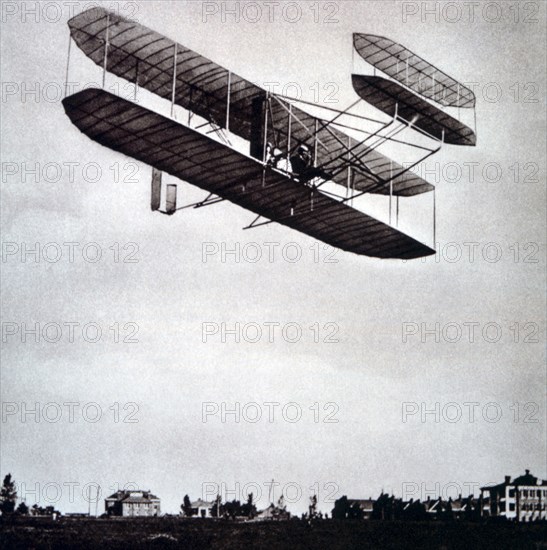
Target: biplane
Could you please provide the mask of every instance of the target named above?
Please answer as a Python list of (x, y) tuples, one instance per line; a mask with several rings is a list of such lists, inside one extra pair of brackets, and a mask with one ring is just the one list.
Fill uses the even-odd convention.
[[(269, 92), (182, 45), (142, 25), (99, 7), (93, 7), (69, 20), (70, 35), (67, 68), (67, 83), (72, 40), (103, 72), (103, 88), (89, 88), (63, 98), (63, 104), (67, 115), (79, 130), (100, 144), (152, 166), (151, 210), (170, 215), (187, 207), (199, 208), (227, 200), (252, 212), (257, 216), (244, 230), (276, 222), (343, 250), (372, 257), (411, 259), (434, 254), (434, 249), (397, 229), (355, 208), (353, 200), (367, 193), (389, 196), (391, 221), (391, 199), (403, 198), (433, 191), (435, 187), (410, 170), (441, 147), (433, 129), (429, 129), (435, 143), (416, 162), (404, 167), (380, 152), (379, 145), (391, 141), (410, 124), (394, 115), (386, 122), (351, 113), (356, 119), (375, 125), (370, 131), (341, 124), (341, 115), (350, 113), (350, 108), (326, 117), (313, 116), (291, 98)], [(140, 87), (171, 102), (171, 116), (166, 116), (135, 102), (104, 90), (106, 72), (135, 84), (135, 91)], [(181, 206), (177, 205), (177, 185), (161, 183), (163, 172), (205, 190), (209, 194), (200, 202)], [(184, 109), (187, 114), (185, 123), (174, 116), (175, 107)], [(247, 150), (239, 151), (232, 142), (237, 138), (246, 142)], [(340, 192), (327, 191), (326, 183), (336, 185)], [(361, 139), (347, 132), (349, 128), (360, 131)]]

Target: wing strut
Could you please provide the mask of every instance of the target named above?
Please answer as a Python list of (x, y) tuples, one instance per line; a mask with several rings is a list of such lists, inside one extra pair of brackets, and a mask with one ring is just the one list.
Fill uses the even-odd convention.
[(179, 207), (175, 209), (176, 211), (188, 208), (199, 208), (220, 202), (224, 201), (225, 199), (216, 195), (210, 192), (204, 200)]
[(103, 89), (105, 88), (106, 76), (107, 67), (108, 51), (109, 41), (110, 17), (110, 13), (107, 13), (107, 20), (105, 34), (104, 50), (103, 71), (103, 78), (102, 85)]
[(170, 112), (172, 118), (174, 113), (175, 97), (176, 88), (177, 68), (177, 56), (178, 52), (177, 43), (174, 43), (173, 67), (172, 89), (171, 106), (171, 110)]
[(70, 34), (69, 35), (68, 51), (67, 56), (66, 74), (65, 78), (64, 95), (65, 99), (67, 97), (68, 83), (69, 74), (70, 60), (71, 46), (72, 38)]
[(259, 215), (249, 224), (249, 225), (242, 228), (244, 230), (250, 229), (270, 224), (270, 223), (274, 223), (274, 220), (267, 220), (263, 222), (257, 224), (258, 220), (263, 216)]
[[(393, 196), (393, 184), (395, 180), (431, 155), (438, 151), (440, 147), (432, 148), (420, 146), (401, 140), (394, 139), (396, 135), (408, 127), (413, 127), (413, 121), (409, 122), (401, 119), (398, 115), (398, 105), (396, 105), (394, 114), (389, 122), (378, 122), (382, 125), (373, 132), (364, 132), (367, 136), (361, 141), (357, 141), (353, 146), (350, 137), (347, 143), (336, 134), (334, 129), (338, 124), (338, 119), (343, 115), (355, 116), (364, 118), (349, 112), (352, 108), (363, 99), (358, 100), (342, 111), (333, 109), (329, 109), (337, 113), (331, 120), (317, 119), (314, 130), (309, 130), (303, 122), (291, 112), (292, 103), (288, 101), (288, 107), (280, 99), (278, 94), (272, 95), (279, 104), (289, 115), (289, 122), (287, 139), (289, 152), (291, 148), (291, 123), (294, 115), (295, 122), (304, 128), (307, 134), (313, 139), (314, 159), (317, 158), (317, 148), (318, 144), (328, 151), (328, 149), (319, 138), (319, 132), (326, 132), (337, 142), (341, 145), (341, 152), (326, 162), (318, 166), (316, 161), (313, 166), (324, 172), (322, 178), (333, 179), (347, 170), (348, 175), (345, 186), (348, 193), (353, 184), (355, 172), (352, 173), (351, 168), (372, 179), (376, 184), (366, 192), (373, 192), (377, 189), (391, 186), (391, 192)], [(365, 163), (365, 157), (387, 141), (396, 141), (409, 146), (418, 148), (427, 152), (419, 160), (406, 169), (392, 170), (388, 177), (379, 175)], [(400, 122), (399, 126), (386, 133), (383, 131), (396, 122)], [(357, 150), (371, 140), (373, 142), (362, 150)], [(275, 131), (274, 118), (272, 112), (272, 123)], [(433, 136), (427, 135), (435, 141), (440, 141)], [(351, 189), (351, 195), (354, 195), (355, 190)], [(329, 174), (329, 168), (335, 170)], [(363, 131), (356, 128), (351, 128), (357, 131)]]

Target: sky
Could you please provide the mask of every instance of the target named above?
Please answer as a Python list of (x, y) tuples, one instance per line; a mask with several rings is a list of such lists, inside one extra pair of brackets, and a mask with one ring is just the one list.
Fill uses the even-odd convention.
[[(307, 509), (310, 493), (317, 492), (320, 509), (330, 513), (335, 497), (372, 498), (384, 490), (402, 497), (455, 496), (524, 472), (525, 467), (546, 480), (545, 459), (545, 4), (540, 2), (481, 2), (456, 12), (452, 2), (279, 2), (275, 3), (213, 2), (107, 2), (99, 4), (133, 18), (256, 83), (280, 83), (276, 91), (301, 90), (303, 100), (323, 102), (334, 90), (332, 107), (344, 109), (356, 99), (349, 76), (366, 68), (352, 57), (352, 32), (380, 34), (403, 44), (463, 83), (475, 83), (478, 146), (444, 146), (418, 172), (436, 186), (436, 256), (410, 261), (375, 259), (335, 250), (277, 223), (242, 232), (255, 215), (227, 202), (167, 217), (149, 210), (151, 168), (91, 141), (70, 122), (62, 106), (69, 37), (67, 21), (92, 3), (56, 2), (2, 2), (1, 34), (2, 290), (1, 433), (0, 475), (11, 473), (26, 504), (54, 505), (63, 512), (88, 511), (87, 493), (100, 485), (99, 514), (106, 496), (121, 487), (148, 489), (161, 498), (163, 512), (177, 514), (185, 494), (212, 500), (218, 489), (224, 497), (244, 500), (251, 490), (262, 508), (285, 492), (290, 510), (299, 514)], [(431, 195), (400, 202), (401, 228), (431, 242)], [(72, 44), (68, 78), (76, 92), (89, 82), (101, 83), (102, 73)], [(198, 201), (204, 193), (170, 177), (179, 187), (179, 201)], [(131, 98), (132, 89), (119, 82), (118, 93)], [(363, 208), (378, 208), (374, 198), (364, 197)], [(107, 75), (106, 87), (113, 91), (117, 80)]]

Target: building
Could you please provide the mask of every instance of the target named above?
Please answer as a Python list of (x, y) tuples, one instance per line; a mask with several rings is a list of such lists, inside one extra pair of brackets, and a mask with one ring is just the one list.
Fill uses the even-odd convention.
[(192, 517), (205, 518), (209, 518), (213, 517), (212, 512), (212, 508), (215, 503), (213, 502), (209, 502), (199, 499), (198, 500), (191, 502)]
[(428, 517), (433, 519), (442, 515), (444, 508), (442, 499), (440, 497), (436, 499), (431, 499), (428, 495), (427, 499), (422, 504)]
[(256, 518), (258, 520), (276, 520), (281, 521), (290, 519), (291, 515), (286, 509), (285, 507), (281, 508), (279, 506), (275, 506), (273, 503), (265, 509), (257, 513)]
[(524, 475), (518, 477), (511, 481), (511, 476), (505, 476), (504, 482), (494, 486), (481, 487), (481, 498), (484, 503), (482, 507), (482, 515), (488, 517), (500, 517), (521, 522), (541, 520), (546, 520), (547, 481), (539, 479), (526, 470)]
[(476, 519), (481, 516), (480, 507), (482, 502), (471, 495), (464, 499), (461, 494), (455, 499), (450, 498), (446, 505), (446, 511), (448, 516), (456, 520), (467, 520)]
[(35, 504), (29, 509), (29, 515), (36, 517), (46, 517), (51, 518), (54, 520), (62, 514), (59, 511), (55, 510), (54, 506), (50, 506), (42, 507)]
[(375, 502), (373, 499), (369, 498), (370, 499), (348, 499), (348, 505), (351, 507), (358, 506), (361, 511), (363, 519), (370, 519), (373, 511), (373, 507)]
[(160, 515), (160, 499), (154, 495), (149, 491), (127, 490), (120, 490), (109, 497), (105, 499), (105, 510), (107, 514), (112, 516), (135, 517), (151, 517)]

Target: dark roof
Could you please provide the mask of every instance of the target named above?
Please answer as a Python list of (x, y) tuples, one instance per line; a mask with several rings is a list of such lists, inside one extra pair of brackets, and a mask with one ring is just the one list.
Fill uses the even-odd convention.
[(105, 500), (115, 500), (127, 503), (149, 503), (153, 501), (159, 501), (160, 499), (156, 496), (150, 493), (150, 491), (123, 491), (123, 490), (115, 493), (110, 496)]
[(535, 476), (529, 473), (528, 469), (525, 474), (515, 478), (512, 484), (516, 486), (524, 485), (533, 486), (543, 486), (547, 485), (547, 480), (541, 480)]
[(502, 491), (508, 486), (547, 486), (547, 480), (541, 480), (535, 476), (531, 474), (529, 470), (526, 470), (524, 475), (517, 477), (511, 482), (510, 476), (506, 476), (506, 480), (502, 483), (492, 486), (487, 486), (481, 487), (481, 490), (495, 491), (496, 492)]

